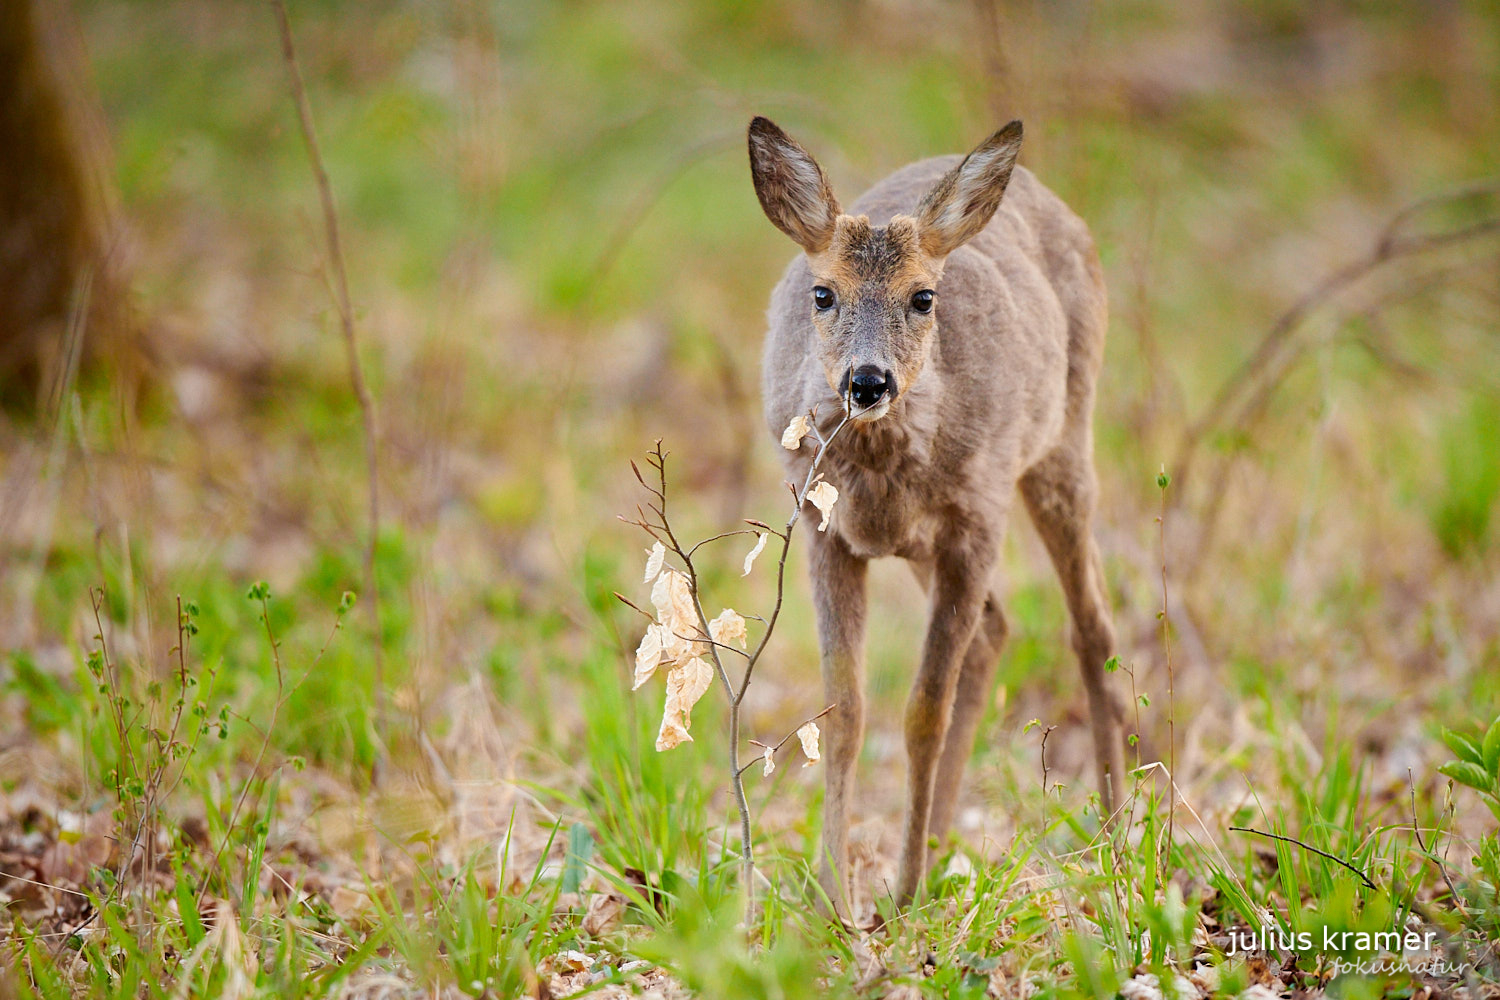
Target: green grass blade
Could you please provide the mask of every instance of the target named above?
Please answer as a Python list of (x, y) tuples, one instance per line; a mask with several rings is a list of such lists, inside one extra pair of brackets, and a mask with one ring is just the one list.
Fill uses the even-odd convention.
[(1481, 749), (1473, 740), (1462, 734), (1444, 727), (1441, 732), (1441, 738), (1451, 751), (1462, 761), (1482, 766), (1485, 762)]
[(1489, 792), (1493, 786), (1493, 780), (1483, 767), (1466, 761), (1454, 761), (1443, 765), (1438, 769), (1440, 773), (1461, 784), (1482, 792)]
[(1500, 716), (1497, 716), (1484, 736), (1481, 749), (1483, 766), (1492, 778), (1500, 774)]

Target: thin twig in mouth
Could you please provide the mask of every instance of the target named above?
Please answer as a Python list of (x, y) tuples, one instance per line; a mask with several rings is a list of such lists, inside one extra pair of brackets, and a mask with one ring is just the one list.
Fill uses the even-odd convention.
[[(842, 382), (844, 386), (840, 401), (843, 405), (844, 417), (839, 426), (860, 417), (879, 406), (886, 399), (878, 400), (871, 405), (856, 408), (852, 400), (853, 376), (853, 367), (852, 362)], [(818, 434), (820, 445), (825, 445), (829, 442), (823, 440), (821, 434), (814, 425), (814, 432)]]

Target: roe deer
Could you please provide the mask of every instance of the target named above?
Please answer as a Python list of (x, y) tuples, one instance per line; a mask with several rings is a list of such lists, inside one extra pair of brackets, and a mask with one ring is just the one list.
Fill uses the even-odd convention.
[[(1017, 485), (1065, 590), (1090, 713), (1098, 780), (1106, 815), (1121, 803), (1123, 778), (1122, 708), (1106, 686), (1105, 669), (1115, 637), (1091, 522), (1096, 496), (1091, 419), (1106, 327), (1106, 297), (1098, 256), (1086, 224), (1024, 168), (1014, 167), (1023, 134), (1020, 121), (1010, 123), (968, 154), (914, 162), (874, 186), (844, 214), (816, 160), (772, 122), (757, 116), (748, 130), (755, 191), (769, 220), (803, 248), (771, 294), (763, 375), (765, 417), (777, 439), (793, 418), (815, 407), (824, 436), (849, 412), (853, 418), (829, 449), (821, 467), (841, 495), (826, 532), (810, 532), (809, 555), (826, 700), (837, 704), (827, 724), (822, 885), (841, 917), (849, 914), (845, 875), (852, 783), (864, 727), (863, 663), (866, 561), (891, 554), (907, 560), (930, 599), (930, 623), (905, 715), (909, 794), (896, 892), (898, 905), (909, 904), (926, 869), (928, 837), (946, 833), (1007, 629), (992, 577)], [(801, 482), (815, 449), (810, 439), (786, 459), (794, 480)]]

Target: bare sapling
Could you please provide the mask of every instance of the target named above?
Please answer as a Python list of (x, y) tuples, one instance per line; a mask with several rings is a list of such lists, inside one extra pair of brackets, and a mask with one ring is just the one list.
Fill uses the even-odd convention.
[[(777, 752), (797, 738), (807, 766), (820, 759), (818, 721), (835, 708), (831, 704), (773, 743), (742, 739), (742, 711), (752, 678), (767, 649), (785, 601), (785, 570), (794, 530), (807, 506), (818, 509), (823, 519), (817, 530), (825, 531), (839, 491), (822, 477), (819, 466), (829, 446), (860, 409), (845, 398), (843, 418), (826, 434), (818, 429), (815, 410), (795, 417), (783, 432), (782, 446), (795, 451), (808, 436), (817, 441), (814, 456), (800, 486), (787, 482), (794, 503), (783, 528), (777, 529), (763, 521), (746, 519), (747, 528), (731, 530), (688, 544), (678, 537), (668, 512), (667, 456), (659, 439), (645, 460), (654, 474), (648, 479), (632, 460), (632, 471), (651, 497), (629, 522), (652, 538), (643, 582), (652, 585), (650, 598), (654, 614), (617, 592), (615, 596), (650, 621), (636, 651), (633, 689), (640, 689), (665, 665), (666, 691), (663, 716), (654, 748), (660, 753), (691, 741), (691, 710), (717, 680), (729, 712), (728, 776), (739, 820), (741, 884), (745, 895), (745, 919), (747, 931), (754, 917), (754, 867), (752, 827), (744, 783), (744, 774), (759, 763), (765, 777), (775, 772)], [(751, 646), (747, 617), (728, 607), (709, 620), (696, 557), (705, 544), (752, 534), (756, 541), (743, 559), (743, 575), (748, 576), (772, 536), (781, 542), (775, 577), (775, 601), (769, 616), (748, 616), (763, 626), (758, 640)], [(757, 752), (744, 759), (741, 743), (746, 741)], [(741, 668), (736, 676), (730, 665)]]

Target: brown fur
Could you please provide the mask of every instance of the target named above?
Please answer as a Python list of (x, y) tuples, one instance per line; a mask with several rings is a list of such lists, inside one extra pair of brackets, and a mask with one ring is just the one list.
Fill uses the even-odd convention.
[[(1107, 810), (1120, 802), (1123, 773), (1120, 706), (1105, 684), (1104, 663), (1114, 650), (1113, 630), (1100, 562), (1090, 525), (1095, 499), (1091, 420), (1106, 323), (1106, 299), (1097, 255), (1086, 225), (1024, 168), (1013, 168), (1022, 128), (1013, 122), (965, 158), (945, 157), (912, 164), (878, 184), (841, 215), (822, 172), (803, 149), (763, 118), (751, 125), (752, 173), (766, 214), (805, 247), (772, 293), (763, 375), (766, 421), (777, 439), (794, 416), (816, 406), (825, 435), (844, 415), (839, 380), (852, 368), (872, 363), (894, 374), (895, 397), (847, 426), (824, 459), (827, 478), (841, 493), (827, 533), (809, 532), (811, 570), (827, 699), (838, 704), (827, 720), (823, 887), (838, 910), (847, 915), (847, 843), (854, 770), (864, 731), (865, 572), (868, 559), (895, 554), (909, 561), (931, 601), (930, 624), (905, 717), (909, 796), (896, 894), (909, 902), (925, 869), (928, 837), (946, 832), (1007, 628), (992, 577), (1017, 487), (1055, 563), (1067, 600), (1090, 710), (1099, 784)], [(924, 288), (936, 289), (935, 308), (924, 316), (910, 307), (911, 295)], [(800, 482), (814, 450), (807, 442), (786, 461)], [(832, 289), (838, 307), (818, 312), (811, 297), (816, 284)], [(787, 177), (806, 181), (793, 199), (786, 199)]]

